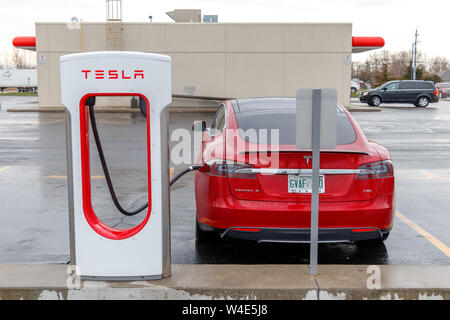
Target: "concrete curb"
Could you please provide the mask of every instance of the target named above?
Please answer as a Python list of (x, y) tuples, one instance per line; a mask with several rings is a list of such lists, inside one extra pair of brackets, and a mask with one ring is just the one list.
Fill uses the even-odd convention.
[[(11, 108), (7, 109), (7, 112), (15, 112), (19, 113), (28, 112), (56, 113), (62, 113), (65, 109), (61, 107), (38, 107), (36, 108)], [(170, 107), (169, 110), (171, 112), (177, 112), (184, 113), (182, 112), (197, 113), (215, 113), (217, 109), (216, 107)], [(118, 107), (110, 108), (104, 107), (96, 108), (96, 112), (101, 113), (140, 113), (140, 109), (125, 107), (122, 108)], [(380, 112), (383, 110), (381, 108), (367, 107), (353, 107), (351, 106), (346, 108), (350, 112)]]
[[(172, 277), (156, 281), (113, 282), (97, 281), (79, 281), (69, 277), (70, 265), (0, 265), (0, 300), (9, 299), (180, 299), (208, 300), (213, 299), (231, 299), (316, 300), (379, 299), (387, 300), (402, 299), (436, 299), (445, 300), (450, 299), (450, 266), (396, 266), (392, 265), (374, 266), (354, 265), (320, 265), (318, 276), (310, 276), (307, 265), (172, 265)], [(380, 278), (380, 289), (367, 289), (367, 283), (374, 270), (379, 270)]]

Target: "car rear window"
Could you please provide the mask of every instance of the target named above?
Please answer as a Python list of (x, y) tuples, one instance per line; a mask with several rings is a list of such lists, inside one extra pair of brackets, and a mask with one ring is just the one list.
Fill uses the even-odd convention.
[[(257, 111), (237, 113), (236, 117), (238, 128), (243, 130), (240, 133), (241, 137), (246, 141), (252, 143), (259, 143), (258, 138), (258, 134), (245, 134), (246, 131), (253, 129), (257, 132), (262, 129), (267, 129), (267, 143), (271, 145), (270, 137), (271, 135), (270, 130), (275, 129), (279, 129), (279, 145), (296, 145), (296, 115), (295, 110), (265, 110), (263, 111)], [(337, 109), (337, 145), (343, 145), (350, 144), (356, 141), (356, 134), (352, 125), (345, 112), (338, 108)]]

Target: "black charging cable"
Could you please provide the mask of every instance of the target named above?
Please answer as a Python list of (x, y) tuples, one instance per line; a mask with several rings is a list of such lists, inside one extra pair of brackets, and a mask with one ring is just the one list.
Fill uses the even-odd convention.
[(170, 180), (170, 186), (172, 186), (172, 184), (176, 182), (176, 181), (187, 173), (191, 171), (194, 171), (199, 169), (203, 166), (199, 165), (194, 165), (185, 169), (178, 174)]
[[(130, 211), (123, 208), (118, 200), (114, 189), (106, 162), (104, 154), (98, 132), (95, 115), (94, 108), (95, 100), (88, 100), (89, 112), (90, 120), (95, 142), (98, 152), (102, 167), (106, 180), (111, 197), (117, 209), (123, 214), (127, 216), (133, 216), (141, 212), (148, 207), (148, 202), (144, 204), (136, 210)], [(197, 170), (201, 168), (201, 165), (193, 165), (176, 175), (170, 182), (170, 187), (174, 183), (180, 178), (188, 172)], [(146, 114), (142, 114), (146, 117)]]
[(89, 114), (91, 122), (92, 132), (93, 130), (94, 137), (102, 167), (106, 180), (111, 197), (117, 209), (123, 214), (127, 216), (131, 216), (135, 215), (139, 213), (148, 207), (148, 202), (144, 204), (136, 210), (130, 211), (124, 209), (121, 205), (117, 198), (111, 179), (108, 167), (107, 165), (97, 129), (96, 120), (94, 110), (94, 106), (90, 104), (89, 107)]

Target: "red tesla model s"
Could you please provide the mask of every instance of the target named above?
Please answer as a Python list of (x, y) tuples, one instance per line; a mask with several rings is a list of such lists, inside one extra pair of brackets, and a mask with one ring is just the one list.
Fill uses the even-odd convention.
[[(228, 100), (219, 106), (210, 128), (203, 122), (202, 150), (201, 154), (203, 166), (195, 174), (195, 192), (197, 211), (196, 240), (200, 242), (206, 242), (219, 238), (230, 238), (250, 240), (261, 242), (284, 242), (295, 243), (310, 242), (311, 179), (312, 171), (311, 150), (299, 150), (296, 146), (296, 98), (254, 98), (254, 99)], [(353, 117), (342, 106), (337, 106), (337, 147), (331, 150), (322, 150), (320, 159), (319, 242), (351, 242), (365, 240), (383, 241), (387, 238), (393, 225), (394, 211), (394, 171), (390, 155), (385, 147), (367, 139)]]

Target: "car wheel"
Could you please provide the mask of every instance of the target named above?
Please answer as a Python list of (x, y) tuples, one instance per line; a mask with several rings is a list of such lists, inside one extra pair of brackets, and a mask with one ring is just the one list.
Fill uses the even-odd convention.
[(370, 102), (369, 100), (370, 104), (371, 105), (376, 107), (380, 106), (381, 102), (381, 98), (378, 96), (373, 96), (372, 98), (371, 96)]
[(429, 101), (428, 97), (422, 96), (423, 97), (419, 97), (419, 99), (417, 101), (417, 105), (418, 107), (422, 107), (423, 108), (428, 106), (429, 105)]
[(356, 94), (357, 91), (356, 88), (351, 88), (351, 94)]
[(197, 243), (205, 244), (217, 242), (219, 240), (219, 236), (217, 232), (211, 231), (205, 231), (200, 228), (198, 220), (196, 218), (195, 237)]

